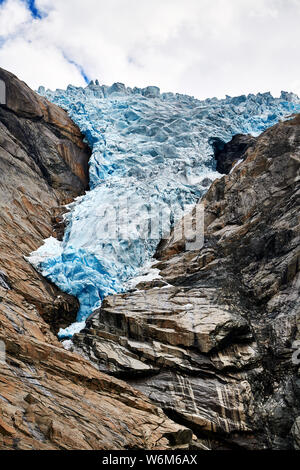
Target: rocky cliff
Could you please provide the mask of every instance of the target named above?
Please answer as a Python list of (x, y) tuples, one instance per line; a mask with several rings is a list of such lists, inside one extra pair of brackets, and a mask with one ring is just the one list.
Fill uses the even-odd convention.
[(90, 363), (76, 354), (64, 350), (54, 333), (74, 320), (78, 309), (78, 303), (76, 299), (64, 293), (40, 276), (24, 258), (41, 245), (48, 236), (61, 236), (61, 215), (64, 210), (64, 205), (83, 192), (88, 186), (88, 161), (91, 153), (84, 143), (79, 129), (62, 109), (37, 95), (10, 73), (0, 69), (1, 98), (0, 117), (0, 311), (0, 449), (89, 449), (166, 448), (170, 445), (187, 444), (193, 435), (190, 430), (169, 420), (158, 407), (150, 402), (143, 394), (121, 381), (98, 372)]
[[(200, 203), (205, 209), (203, 248), (196, 251), (187, 251), (184, 237), (180, 235), (180, 226), (176, 227), (169, 239), (161, 242), (156, 253), (159, 276), (150, 282), (142, 283), (130, 292), (106, 298), (101, 307), (88, 320), (86, 329), (74, 337), (75, 348), (101, 371), (125, 380), (144, 393), (172, 419), (192, 429), (198, 438), (200, 448), (217, 449), (300, 449), (300, 389), (299, 362), (295, 348), (299, 339), (299, 193), (300, 115), (291, 120), (276, 125), (256, 139), (239, 136), (218, 153), (225, 166), (224, 172), (229, 172), (233, 162), (245, 159), (233, 168), (230, 174), (214, 182)], [(188, 218), (192, 222), (195, 211)]]
[[(206, 449), (300, 449), (300, 389), (298, 344), (299, 338), (299, 191), (300, 116), (271, 128), (256, 139), (239, 135), (226, 145), (219, 140), (214, 142), (215, 154), (220, 171), (230, 174), (214, 182), (199, 204), (204, 207), (204, 246), (190, 252), (180, 223), (168, 239), (161, 242), (156, 251), (158, 277), (150, 282), (142, 282), (128, 293), (107, 297), (100, 308), (89, 318), (85, 330), (74, 336), (72, 351), (66, 351), (56, 337), (57, 330), (74, 321), (78, 308), (77, 300), (61, 291), (38, 274), (24, 258), (50, 236), (61, 238), (63, 227), (61, 221), (64, 206), (88, 187), (88, 163), (90, 152), (83, 142), (80, 131), (64, 111), (33, 92), (13, 75), (0, 69), (1, 98), (0, 113), (0, 219), (0, 449), (115, 449), (148, 448), (162, 449), (179, 446)], [(194, 226), (195, 210), (183, 220)]]

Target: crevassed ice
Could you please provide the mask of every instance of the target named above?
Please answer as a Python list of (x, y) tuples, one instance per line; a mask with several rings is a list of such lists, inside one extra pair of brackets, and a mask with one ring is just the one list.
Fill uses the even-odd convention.
[(201, 101), (189, 96), (161, 92), (157, 87), (131, 89), (118, 82), (110, 87), (92, 83), (84, 89), (70, 86), (65, 90), (50, 91), (40, 87), (39, 92), (55, 103), (65, 108), (84, 134), (92, 150), (89, 169), (90, 175), (90, 191), (69, 205), (69, 212), (66, 217), (67, 227), (63, 241), (59, 242), (51, 237), (42, 247), (30, 256), (31, 263), (63, 290), (78, 297), (80, 304), (78, 323), (59, 333), (61, 337), (70, 337), (76, 331), (84, 326), (84, 320), (100, 303), (105, 296), (125, 290), (128, 280), (141, 273), (141, 268), (150, 260), (161, 237), (168, 234), (169, 225), (180, 218), (183, 212), (196, 202), (207, 189), (211, 181), (220, 176), (216, 171), (209, 138), (218, 137), (228, 142), (235, 133), (249, 133), (256, 135), (286, 116), (300, 109), (299, 100), (296, 95), (283, 92), (280, 98), (273, 98), (269, 93), (236, 97), (219, 100), (215, 98)]

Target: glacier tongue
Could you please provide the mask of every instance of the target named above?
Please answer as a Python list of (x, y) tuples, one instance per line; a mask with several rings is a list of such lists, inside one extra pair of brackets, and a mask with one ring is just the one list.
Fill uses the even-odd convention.
[(67, 228), (62, 243), (49, 238), (42, 247), (30, 256), (30, 261), (48, 278), (54, 282), (63, 290), (78, 297), (80, 304), (78, 323), (59, 333), (61, 337), (71, 337), (73, 333), (84, 326), (84, 320), (100, 303), (105, 296), (124, 290), (129, 279), (140, 274), (143, 266), (150, 260), (161, 237), (168, 234), (169, 225), (180, 218), (185, 211), (198, 200), (206, 190), (211, 181), (220, 176), (216, 171), (209, 139), (216, 136), (228, 142), (235, 133), (249, 133), (256, 135), (290, 114), (300, 110), (300, 100), (294, 95), (283, 92), (280, 98), (273, 98), (269, 93), (219, 100), (215, 98), (201, 101), (189, 96), (169, 93), (161, 93), (157, 87), (129, 89), (119, 82), (110, 87), (91, 84), (84, 89), (70, 86), (65, 90), (50, 91), (40, 87), (39, 92), (55, 103), (63, 107), (80, 127), (93, 151), (89, 169), (91, 190), (71, 204), (66, 218)]

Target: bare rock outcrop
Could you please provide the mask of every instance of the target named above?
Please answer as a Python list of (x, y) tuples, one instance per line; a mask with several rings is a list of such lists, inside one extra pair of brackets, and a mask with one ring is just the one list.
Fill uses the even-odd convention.
[[(300, 386), (299, 361), (295, 359), (295, 346), (300, 338), (299, 277), (299, 191), (300, 115), (292, 120), (279, 124), (263, 133), (246, 151), (243, 162), (236, 166), (230, 174), (214, 182), (200, 203), (205, 207), (204, 246), (198, 251), (187, 251), (184, 237), (178, 240), (176, 227), (170, 238), (161, 242), (156, 255), (160, 278), (143, 285), (128, 293), (106, 298), (101, 308), (89, 318), (86, 329), (74, 337), (75, 348), (100, 370), (123, 379), (149, 396), (152, 401), (161, 407), (169, 417), (189, 427), (195, 432), (202, 447), (214, 449), (299, 449)], [(239, 155), (231, 161), (240, 160)]]
[(178, 445), (187, 445), (192, 437), (192, 431), (171, 421), (163, 412), (140, 392), (119, 380), (99, 372), (87, 361), (78, 355), (65, 350), (54, 334), (61, 327), (65, 327), (75, 319), (78, 307), (77, 300), (61, 291), (38, 274), (24, 258), (41, 245), (44, 239), (50, 236), (61, 236), (60, 217), (64, 205), (83, 192), (88, 186), (88, 161), (91, 153), (84, 143), (79, 130), (63, 110), (37, 95), (13, 75), (0, 69), (1, 94), (0, 117), (0, 340), (0, 449), (115, 449), (146, 448), (163, 449)]
[[(0, 190), (0, 217), (1, 225), (0, 248), (1, 252), (0, 269), (7, 278), (7, 283), (10, 287), (1, 305), (2, 310), (10, 297), (13, 305), (23, 308), (24, 302), (29, 304), (52, 325), (54, 331), (76, 317), (78, 303), (76, 299), (60, 292), (55, 286), (45, 281), (29, 264), (24, 257), (41, 245), (44, 239), (52, 235), (57, 236), (55, 230), (55, 222), (59, 222), (65, 204), (84, 191), (88, 184), (88, 161), (91, 153), (83, 141), (79, 129), (71, 120), (65, 111), (41, 98), (24, 83), (8, 72), (0, 68), (0, 79), (6, 84), (6, 104), (0, 107), (0, 169), (1, 173)], [(16, 325), (21, 321), (16, 317)]]

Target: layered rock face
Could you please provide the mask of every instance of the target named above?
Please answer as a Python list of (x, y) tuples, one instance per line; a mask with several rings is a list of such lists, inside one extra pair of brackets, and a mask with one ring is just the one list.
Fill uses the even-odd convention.
[[(199, 204), (204, 205), (204, 246), (198, 251), (187, 251), (185, 237), (180, 235), (181, 226), (177, 226), (170, 238), (159, 245), (156, 255), (160, 276), (150, 282), (142, 283), (130, 292), (106, 298), (101, 307), (88, 320), (86, 329), (74, 337), (75, 348), (100, 370), (125, 380), (149, 396), (153, 402), (162, 407), (169, 417), (187, 426), (196, 433), (201, 448), (220, 449), (288, 449), (299, 448), (300, 390), (299, 363), (296, 349), (299, 338), (299, 199), (300, 115), (291, 120), (277, 125), (263, 133), (246, 151), (243, 162), (237, 165), (229, 175), (215, 181)], [(229, 144), (230, 160), (235, 161), (241, 158), (239, 151), (235, 158)], [(188, 217), (191, 226), (196, 211)]]
[[(12, 297), (11, 302), (23, 309), (23, 301), (32, 304), (36, 310), (46, 321), (50, 321), (55, 330), (61, 325), (69, 323), (70, 318), (75, 318), (78, 307), (76, 299), (59, 292), (57, 288), (47, 282), (33, 270), (24, 257), (42, 244), (43, 239), (53, 234), (53, 224), (59, 230), (60, 215), (64, 210), (63, 206), (84, 191), (88, 184), (88, 162), (90, 153), (83, 141), (79, 130), (63, 110), (41, 98), (11, 74), (0, 68), (0, 78), (6, 86), (6, 104), (0, 107), (0, 161), (1, 181), (0, 185), (1, 227), (0, 248), (1, 252), (0, 269), (7, 276), (10, 289), (5, 297)], [(16, 326), (21, 322), (16, 318)], [(4, 308), (4, 300), (0, 306)]]
[(53, 333), (75, 320), (79, 304), (76, 299), (64, 293), (40, 276), (24, 258), (41, 245), (44, 239), (50, 236), (61, 236), (61, 215), (64, 210), (64, 205), (83, 192), (88, 186), (88, 161), (91, 153), (83, 142), (80, 131), (64, 111), (33, 92), (13, 75), (0, 69), (1, 98), (0, 113), (0, 295), (0, 449), (90, 449), (165, 448), (170, 445), (187, 444), (193, 435), (190, 430), (171, 421), (143, 395), (121, 381), (100, 373), (83, 358), (64, 349)]

